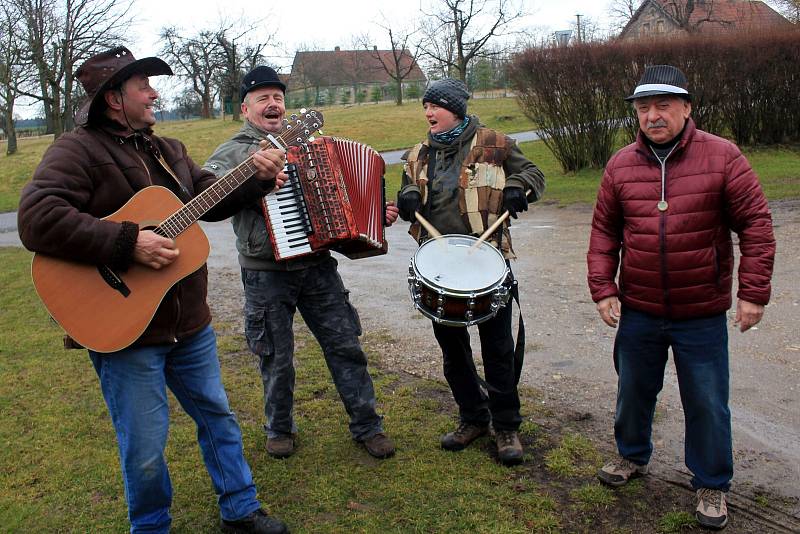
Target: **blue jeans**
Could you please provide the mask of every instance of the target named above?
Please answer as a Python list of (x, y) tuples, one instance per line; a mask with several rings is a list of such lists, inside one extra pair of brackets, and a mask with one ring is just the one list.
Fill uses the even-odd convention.
[(176, 344), (127, 348), (111, 355), (88, 351), (100, 380), (101, 387), (117, 436), (122, 473), (132, 532), (168, 532), (171, 522), (170, 510), (172, 489), (164, 454), (169, 424), (169, 411), (166, 387), (171, 390), (185, 411), (197, 424), (198, 442), (217, 497), (223, 519), (233, 520), (242, 518), (260, 508), (250, 469), (243, 455), (240, 427), (231, 410), (222, 384), (214, 331), (209, 327)]
[(651, 431), (657, 396), (662, 389), (668, 349), (672, 348), (685, 420), (685, 464), (694, 475), (691, 481), (693, 488), (709, 488), (728, 491), (733, 473), (731, 426), (728, 404), (729, 390), (729, 365), (726, 314), (691, 320), (669, 320), (625, 308), (622, 313), (614, 350), (615, 366), (619, 375), (615, 425), (615, 436), (619, 453), (623, 457), (639, 465), (648, 464), (652, 452)]
[(360, 321), (337, 270), (337, 261), (333, 258), (328, 258), (319, 264), (293, 271), (263, 271), (242, 268), (242, 278), (245, 294), (245, 334), (251, 351), (259, 357), (265, 400), (266, 431), (268, 438), (290, 435), (297, 432), (293, 414), (293, 404), (295, 383), (293, 317), (298, 308), (307, 325), (319, 343), (335, 386), (350, 419), (349, 429), (354, 440), (363, 441), (383, 431), (382, 417), (376, 412), (376, 399), (372, 380), (367, 368), (367, 358), (357, 337), (362, 334)]

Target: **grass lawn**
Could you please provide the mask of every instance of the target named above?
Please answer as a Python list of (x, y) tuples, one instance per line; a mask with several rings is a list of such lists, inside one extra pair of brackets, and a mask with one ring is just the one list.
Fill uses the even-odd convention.
[[(439, 449), (438, 436), (454, 428), (456, 410), (447, 385), (392, 371), (380, 364), (380, 347), (398, 342), (381, 333), (367, 333), (363, 338), (385, 426), (398, 445), (395, 458), (378, 461), (350, 441), (347, 418), (316, 343), (302, 324), (297, 326), (295, 413), (300, 432), (298, 453), (284, 461), (268, 458), (263, 439), (262, 389), (256, 360), (248, 351), (242, 333), (229, 324), (217, 322), (218, 343), (225, 387), (243, 431), (244, 449), (262, 498), (273, 514), (287, 522), (293, 532), (351, 533), (416, 532), (666, 532), (676, 503), (688, 507), (694, 496), (657, 479), (631, 484), (622, 491), (608, 491), (593, 479), (602, 456), (590, 439), (578, 431), (558, 407), (543, 408), (538, 391), (522, 388), (524, 422), (520, 434), (526, 450), (525, 464), (511, 469), (497, 464), (492, 440), (484, 438), (463, 452), (452, 453)], [(60, 346), (61, 331), (48, 318), (34, 292), (29, 275), (30, 253), (17, 248), (0, 248), (0, 331), (0, 410), (4, 416), (0, 431), (0, 523), (4, 532), (124, 532), (128, 526), (114, 433), (94, 373), (85, 351), (64, 351)], [(194, 425), (171, 396), (171, 429), (166, 453), (174, 489), (174, 532), (217, 532), (218, 508), (196, 444)]]

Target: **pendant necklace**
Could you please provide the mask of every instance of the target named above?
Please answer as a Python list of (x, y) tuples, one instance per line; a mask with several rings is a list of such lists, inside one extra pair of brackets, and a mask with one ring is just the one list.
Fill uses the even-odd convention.
[(657, 205), (657, 209), (661, 212), (666, 212), (669, 206), (669, 205), (665, 198), (665, 179), (666, 171), (665, 167), (667, 158), (671, 155), (677, 145), (674, 145), (668, 154), (662, 159), (651, 145), (651, 149), (656, 156), (659, 161), (661, 165), (661, 198)]

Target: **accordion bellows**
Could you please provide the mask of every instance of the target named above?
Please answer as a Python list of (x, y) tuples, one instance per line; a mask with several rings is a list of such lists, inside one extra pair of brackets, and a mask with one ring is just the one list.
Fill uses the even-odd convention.
[(384, 232), (385, 202), (384, 172), (386, 163), (372, 147), (350, 140), (324, 136), (305, 144), (291, 147), (287, 153), (286, 173), (290, 179), (279, 190), (264, 197), (264, 213), (276, 259), (282, 260), (328, 249), (337, 251), (352, 259), (384, 254), (388, 248)]

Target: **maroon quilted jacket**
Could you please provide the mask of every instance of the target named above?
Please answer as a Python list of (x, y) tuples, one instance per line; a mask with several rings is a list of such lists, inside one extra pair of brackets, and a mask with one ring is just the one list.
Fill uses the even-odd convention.
[[(97, 128), (78, 128), (59, 137), (48, 149), (29, 183), (23, 189), (18, 212), (18, 226), (22, 243), (30, 250), (77, 261), (108, 264), (124, 270), (133, 260), (133, 251), (138, 231), (137, 225), (112, 222), (100, 219), (120, 209), (138, 190), (151, 185), (160, 185), (170, 189), (185, 201), (211, 185), (218, 179), (215, 175), (198, 167), (189, 157), (183, 144), (174, 139), (151, 136), (152, 141), (182, 184), (183, 193), (175, 181), (144, 146), (141, 138), (117, 136), (109, 131)], [(147, 345), (173, 342), (194, 334), (210, 323), (211, 317), (206, 301), (207, 271), (204, 266), (171, 288), (163, 300), (150, 324), (136, 344)], [(202, 220), (220, 220), (228, 217), (265, 192), (256, 180), (249, 180), (204, 216)]]
[[(702, 317), (726, 311), (731, 305), (733, 258), (732, 231), (738, 234), (740, 251), (738, 299), (764, 305), (769, 302), (775, 245), (769, 208), (757, 178), (746, 159), (733, 143), (697, 129), (690, 118), (678, 144), (665, 163), (667, 212), (660, 212), (656, 206), (661, 197), (661, 165), (640, 133), (636, 142), (622, 149), (609, 160), (601, 184), (594, 213), (589, 250), (587, 255), (589, 288), (595, 302), (610, 296), (618, 296), (624, 306), (654, 315), (676, 319)], [(619, 282), (614, 283), (619, 266)]]

